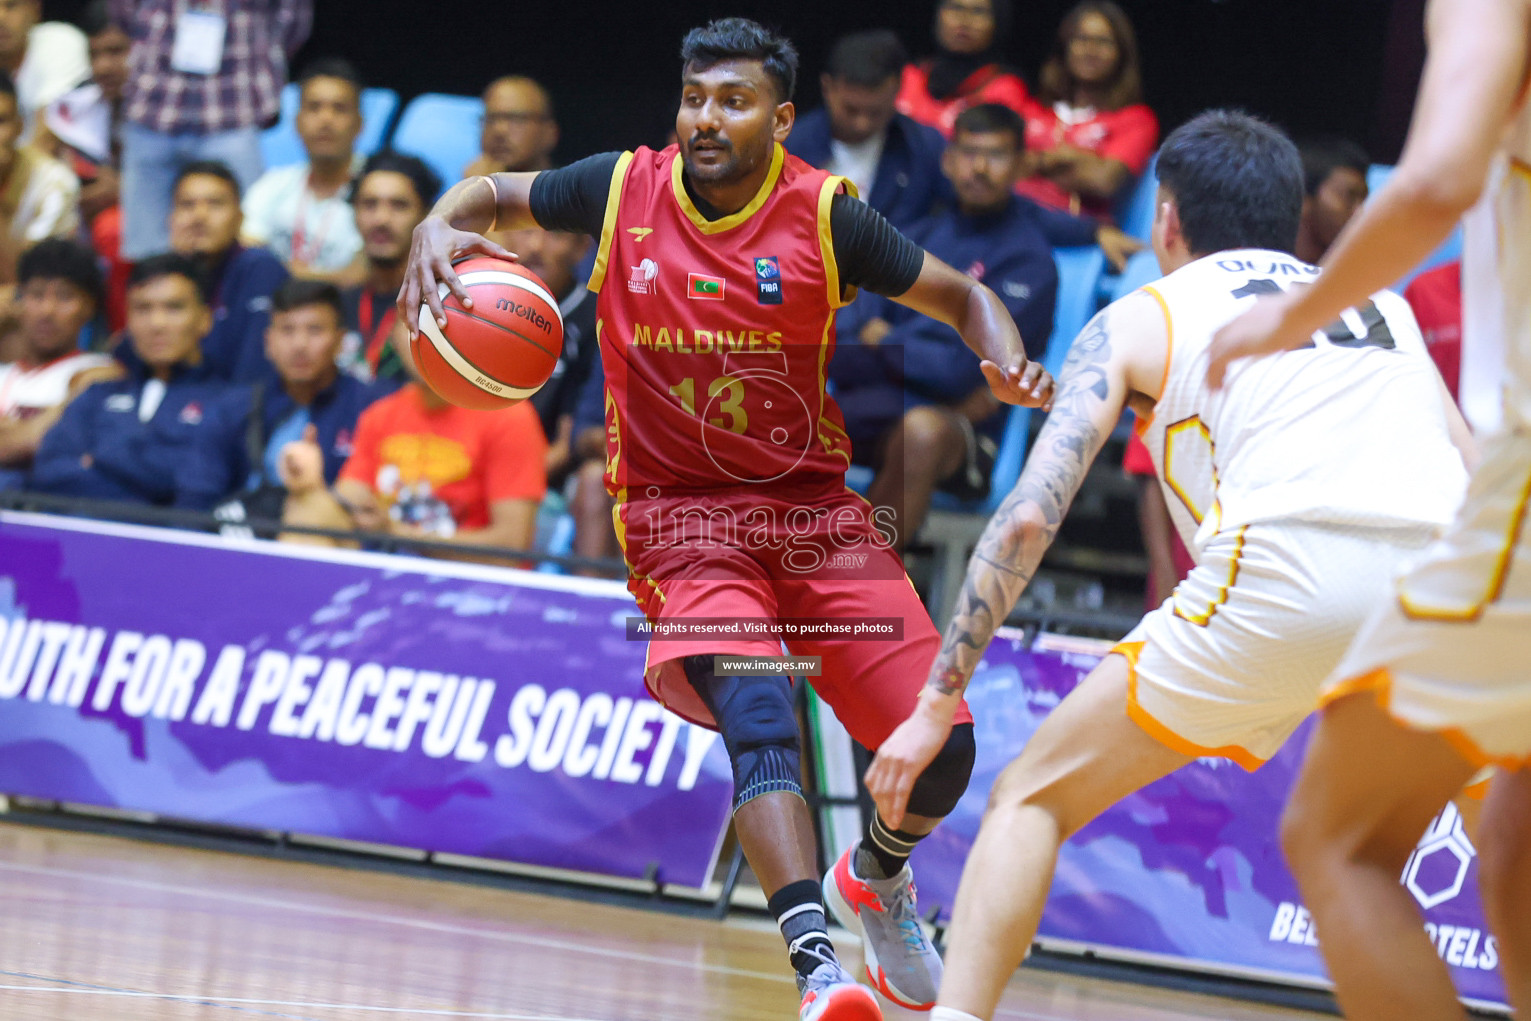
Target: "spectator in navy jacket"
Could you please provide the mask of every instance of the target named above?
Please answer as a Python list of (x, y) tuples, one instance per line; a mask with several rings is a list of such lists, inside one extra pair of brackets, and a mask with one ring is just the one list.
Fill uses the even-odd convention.
[(239, 184), (232, 171), (221, 163), (201, 161), (188, 164), (176, 175), (169, 225), (171, 250), (197, 261), (206, 282), (208, 301), (215, 319), (202, 345), (207, 370), (228, 382), (243, 383), (275, 378), (264, 353), (264, 335), (269, 319), (271, 295), (290, 275), (278, 258), (264, 248), (247, 248), (236, 243), (242, 222)]
[(271, 322), (266, 331), (266, 352), (277, 378), (230, 389), (211, 407), (207, 426), (199, 432), (178, 478), (176, 505), (203, 511), (217, 506), (221, 518), (236, 522), (252, 517), (280, 520), (286, 493), (280, 482), (279, 459), (286, 444), (307, 438), (322, 450), (324, 480), (332, 485), (351, 452), (357, 418), (378, 394), (366, 384), (338, 370), (336, 362), (345, 331), (340, 293), (334, 285), (322, 281), (293, 279), (282, 285), (272, 298)]
[[(857, 335), (842, 336), (830, 372), (853, 445), (853, 460), (877, 469), (867, 496), (875, 506), (891, 508), (892, 540), (901, 549), (919, 530), (937, 486), (967, 499), (985, 495), (1007, 411), (991, 395), (976, 360), (952, 328), (882, 300)], [(1051, 333), (1058, 283), (1056, 266), (1035, 205), (1013, 194), (1014, 183), (1026, 170), (1024, 123), (1014, 111), (995, 103), (967, 109), (959, 116), (943, 164), (957, 196), (957, 208), (917, 223), (905, 233), (926, 250), (985, 284), (999, 296), (1017, 325), (1029, 358), (1041, 360)]]
[(819, 168), (848, 177), (857, 186), (861, 198), (901, 230), (929, 213), (949, 189), (941, 171), (941, 155), (946, 144), (938, 131), (896, 112), (894, 103), (907, 53), (893, 31), (884, 29), (845, 35), (835, 43), (820, 81), (825, 105), (798, 118), (785, 145), (794, 155)]
[(92, 385), (76, 398), (44, 437), (34, 461), (31, 489), (54, 494), (166, 506), (175, 498), (177, 470), (199, 432), (205, 428), (208, 408), (225, 391), (225, 384), (209, 375), (198, 345), (212, 324), (212, 315), (201, 293), (196, 265), (182, 256), (167, 253), (136, 264), (128, 281), (128, 324), (131, 346), (118, 354), (127, 372), (124, 378)]

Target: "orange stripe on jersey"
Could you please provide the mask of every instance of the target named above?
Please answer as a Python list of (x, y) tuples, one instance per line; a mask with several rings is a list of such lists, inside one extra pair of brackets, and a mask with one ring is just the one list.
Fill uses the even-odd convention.
[(1531, 164), (1514, 157), (1509, 157), (1509, 166), (1511, 170), (1527, 178), (1531, 178)]
[(632, 152), (624, 152), (619, 157), (610, 183), (596, 259), (587, 287), (591, 292), (598, 292), (605, 277), (624, 182), (628, 168), (634, 158)]
[(1237, 579), (1248, 526), (1247, 524), (1240, 527), (1236, 535), (1234, 548), (1231, 556), (1228, 577), (1204, 613), (1190, 614), (1182, 611), (1177, 600), (1172, 608), (1175, 615), (1197, 626), (1206, 627), (1216, 614), (1219, 607), (1227, 602), (1231, 590)]
[(1120, 642), (1109, 651), (1125, 658), (1129, 668), (1127, 706), (1128, 717), (1152, 738), (1172, 750), (1191, 758), (1214, 756), (1230, 759), (1249, 772), (1254, 772), (1266, 762), (1240, 746), (1213, 748), (1200, 745), (1176, 733), (1156, 718), (1141, 705), (1138, 695), (1138, 663), (1146, 642)]
[(1507, 534), (1495, 559), (1494, 565), (1483, 596), (1466, 607), (1431, 606), (1410, 596), (1403, 585), (1399, 586), (1398, 601), (1401, 610), (1408, 619), (1440, 622), (1465, 623), (1478, 620), (1488, 606), (1498, 601), (1502, 595), (1508, 572), (1520, 539), (1531, 497), (1531, 476), (1527, 477), (1513, 510)]
[[(1146, 285), (1139, 289), (1155, 298), (1164, 316), (1167, 340), (1164, 365), (1162, 370), (1159, 396), (1162, 396), (1167, 386), (1172, 362), (1174, 342), (1173, 320), (1167, 301), (1160, 291), (1150, 285)], [(1147, 420), (1151, 423), (1154, 418), (1151, 414)]]

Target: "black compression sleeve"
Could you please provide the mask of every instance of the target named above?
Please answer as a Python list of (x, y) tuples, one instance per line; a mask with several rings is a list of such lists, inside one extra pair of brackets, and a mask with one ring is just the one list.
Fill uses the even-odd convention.
[(537, 223), (545, 229), (588, 234), (598, 239), (601, 235), (612, 175), (620, 156), (618, 152), (593, 155), (562, 168), (539, 173), (532, 183), (529, 198), (530, 212)]
[(889, 297), (897, 297), (908, 291), (918, 278), (923, 264), (924, 250), (897, 230), (879, 213), (861, 201), (844, 194), (835, 194), (832, 200), (830, 217), (834, 251), (842, 286), (854, 286)]

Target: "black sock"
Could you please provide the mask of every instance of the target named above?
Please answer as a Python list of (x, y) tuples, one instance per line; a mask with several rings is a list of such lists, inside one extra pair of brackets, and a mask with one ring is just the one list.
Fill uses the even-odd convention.
[(776, 919), (789, 948), (797, 947), (791, 955), (791, 964), (799, 974), (808, 975), (824, 961), (805, 950), (813, 949), (825, 954), (831, 960), (835, 959), (833, 948), (827, 933), (827, 922), (819, 882), (810, 879), (788, 884), (769, 897), (768, 908)]
[(858, 848), (854, 863), (856, 875), (864, 879), (881, 880), (896, 876), (904, 867), (914, 847), (925, 835), (890, 829), (882, 821), (879, 815), (874, 811)]

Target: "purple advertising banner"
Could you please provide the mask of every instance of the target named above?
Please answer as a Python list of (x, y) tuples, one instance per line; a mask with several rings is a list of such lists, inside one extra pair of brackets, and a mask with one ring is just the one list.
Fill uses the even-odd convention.
[(660, 881), (699, 888), (708, 881), (728, 819), (733, 787), (726, 752), (714, 733), (685, 723), (648, 698), (642, 682), (645, 643), (625, 640), (624, 624), (636, 609), (621, 584), (369, 553), (331, 552), (33, 515), (0, 513), (0, 792), (223, 824), (362, 841), (625, 877), (641, 877), (656, 864)]
[[(1040, 942), (1075, 948), (1082, 945), (1134, 959), (1303, 984), (1323, 983), (1325, 974), (1309, 913), (1284, 862), (1277, 838), (1279, 816), (1301, 764), (1307, 733), (1306, 726), (1264, 767), (1253, 775), (1225, 759), (1203, 759), (1148, 787), (1104, 814), (1064, 846), (1039, 933)], [(915, 864), (924, 909), (938, 904), (947, 920), (964, 861), (974, 841), (989, 791), (1000, 770), (1017, 756), (1038, 725), (1098, 662), (1110, 644), (1044, 635), (1028, 650), (1019, 632), (1002, 628), (972, 680), (967, 696), (975, 718), (978, 756), (970, 788), (955, 812), (917, 849)], [(1477, 886), (1476, 853), (1452, 807), (1424, 835), (1401, 880), (1419, 902), (1429, 932), (1463, 996), (1487, 1007), (1505, 1002), (1497, 946), (1483, 920)]]

